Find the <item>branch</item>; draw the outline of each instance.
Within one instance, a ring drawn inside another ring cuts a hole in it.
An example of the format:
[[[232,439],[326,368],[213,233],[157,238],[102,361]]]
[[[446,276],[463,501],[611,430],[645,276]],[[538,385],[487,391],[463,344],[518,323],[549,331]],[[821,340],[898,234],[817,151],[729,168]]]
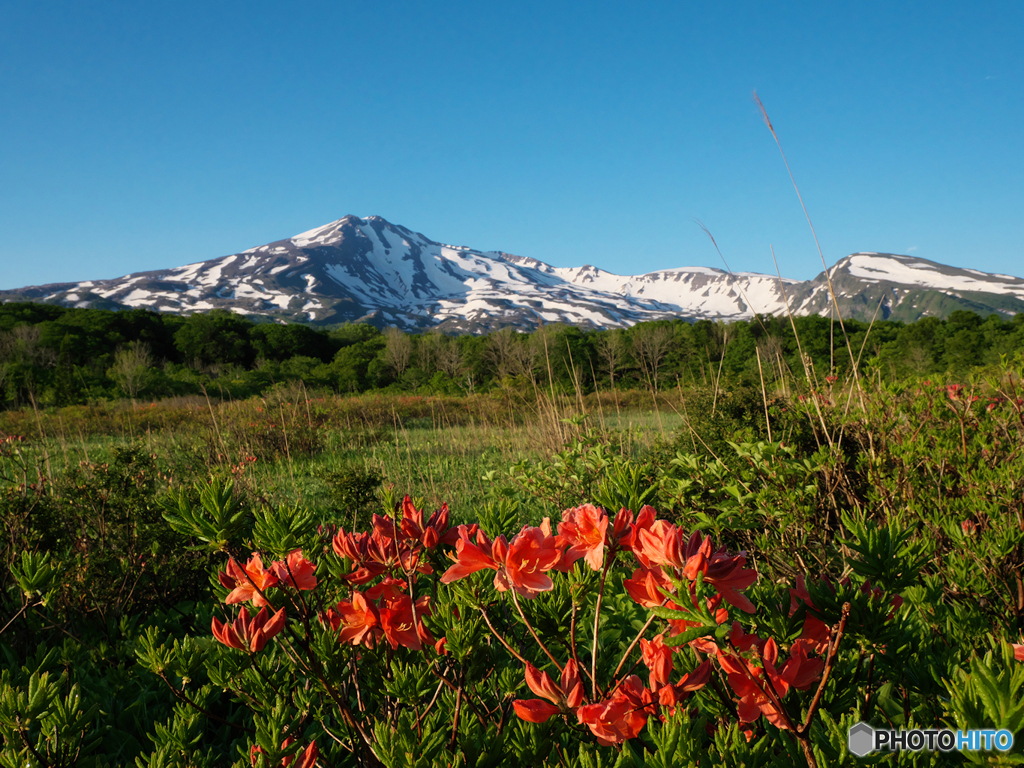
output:
[[[838,651],[838,647],[844,633],[847,620],[852,606],[848,602],[843,604],[841,618],[837,626],[833,631],[834,635],[830,642],[826,658],[824,670],[817,690],[809,708],[805,720],[798,733],[805,734],[809,729],[814,715],[819,705],[822,694],[830,676],[834,661]]]

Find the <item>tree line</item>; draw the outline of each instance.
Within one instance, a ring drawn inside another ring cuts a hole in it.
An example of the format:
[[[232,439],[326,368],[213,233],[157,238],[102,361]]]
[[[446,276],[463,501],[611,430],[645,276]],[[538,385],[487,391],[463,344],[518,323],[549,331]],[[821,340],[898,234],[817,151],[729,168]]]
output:
[[[345,324],[323,329],[299,324],[260,323],[223,310],[185,316],[141,310],[115,311],[30,303],[0,304],[0,408],[65,406],[118,398],[154,398],[202,393],[233,398],[253,396],[283,382],[302,380],[307,387],[351,394],[377,390],[455,394],[523,384],[566,391],[643,388],[655,391],[676,385],[773,384],[791,374],[814,381],[848,373],[853,366],[891,378],[965,372],[973,367],[993,364],[1024,349],[1024,314],[1005,320],[994,314],[984,317],[958,310],[944,319],[929,317],[913,323],[834,321],[826,317],[761,317],[730,323],[676,319],[641,323],[625,329],[591,330],[560,324],[544,325],[529,333],[506,328],[484,336],[449,336],[435,330],[411,335],[393,327],[382,329],[366,324]]]

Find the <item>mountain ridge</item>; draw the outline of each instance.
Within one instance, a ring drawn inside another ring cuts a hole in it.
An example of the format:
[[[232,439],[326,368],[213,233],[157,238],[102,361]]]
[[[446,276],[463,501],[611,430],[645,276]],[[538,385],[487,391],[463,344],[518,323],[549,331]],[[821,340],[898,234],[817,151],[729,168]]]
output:
[[[225,309],[255,318],[320,325],[360,321],[412,330],[435,328],[451,332],[485,332],[509,325],[526,329],[552,321],[597,328],[628,326],[641,321],[667,318],[739,320],[763,313],[825,314],[835,311],[827,285],[831,281],[842,316],[869,320],[874,317],[911,321],[930,314],[942,316],[958,308],[1010,316],[1024,310],[1024,279],[947,266],[908,255],[863,252],[847,255],[809,282],[753,273],[732,273],[709,267],[683,267],[630,276],[613,274],[588,263],[581,267],[555,267],[531,257],[444,244],[377,216],[362,218],[350,215],[303,233],[230,255],[167,269],[133,273],[120,278],[61,283],[0,291],[0,301],[34,300],[72,306],[123,309],[141,307],[157,311],[185,313]]]

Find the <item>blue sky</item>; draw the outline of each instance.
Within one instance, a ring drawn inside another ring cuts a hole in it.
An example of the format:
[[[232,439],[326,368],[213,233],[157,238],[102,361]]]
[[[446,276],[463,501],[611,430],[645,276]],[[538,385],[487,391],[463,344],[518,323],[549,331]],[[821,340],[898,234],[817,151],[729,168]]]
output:
[[[561,266],[591,264],[625,275],[688,265],[723,266],[695,219],[709,227],[733,271],[774,272],[769,246],[774,246],[783,276],[807,279],[822,266],[781,158],[749,95],[755,88],[770,112],[829,262],[859,250],[907,253],[949,264],[1024,276],[1024,2],[795,3],[423,2],[203,2],[137,3],[0,0],[0,288],[107,277],[215,258],[299,233],[347,214],[379,215],[443,242],[509,251]]]

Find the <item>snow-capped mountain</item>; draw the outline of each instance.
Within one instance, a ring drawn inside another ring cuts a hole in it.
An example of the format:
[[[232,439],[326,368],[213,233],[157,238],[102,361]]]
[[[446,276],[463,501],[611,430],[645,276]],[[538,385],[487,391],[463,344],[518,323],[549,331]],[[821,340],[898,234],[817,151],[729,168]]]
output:
[[[451,331],[482,332],[509,325],[532,329],[540,323],[561,322],[592,327],[615,327],[658,318],[733,320],[786,312],[786,304],[798,314],[831,312],[825,274],[804,282],[751,273],[729,273],[713,268],[691,267],[631,276],[616,275],[589,265],[578,268],[557,268],[531,258],[442,244],[378,217],[347,217],[288,239],[235,254],[172,269],[135,273],[119,278],[0,291],[0,301],[46,301],[81,307],[137,308],[184,313],[222,308],[253,317],[320,324],[365,321],[409,330],[436,327]],[[841,260],[829,272],[843,315],[870,318],[879,306],[879,316],[911,320],[923,314],[946,314],[956,307],[1013,314],[1024,309],[1024,279],[947,267],[913,257],[859,252]]]
[[[973,311],[982,315],[997,313],[1006,318],[1024,310],[1024,279],[1007,275],[986,273],[977,270],[953,267],[910,256],[880,253],[855,253],[840,260],[827,272],[842,316],[868,320],[874,317],[911,322],[926,316],[944,317],[957,309]],[[790,305],[800,314],[829,314],[832,304],[824,272],[813,280],[803,283]]]

